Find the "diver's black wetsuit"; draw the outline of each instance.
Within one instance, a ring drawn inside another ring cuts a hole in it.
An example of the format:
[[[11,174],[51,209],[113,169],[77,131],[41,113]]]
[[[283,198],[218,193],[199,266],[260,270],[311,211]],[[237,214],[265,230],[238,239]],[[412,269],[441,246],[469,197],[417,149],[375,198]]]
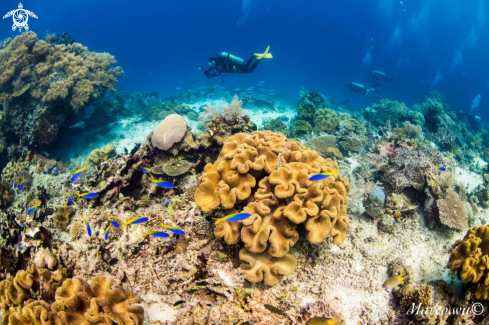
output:
[[[212,78],[220,75],[223,73],[250,73],[254,71],[260,61],[261,60],[257,60],[252,64],[253,59],[255,59],[255,56],[251,56],[251,58],[244,64],[240,64],[234,63],[230,58],[229,60],[229,53],[227,57],[223,57],[218,55],[217,58],[210,58],[208,62],[215,61],[215,65],[206,70],[205,71],[201,65],[203,72],[208,78]],[[215,70],[214,73],[210,71]]]

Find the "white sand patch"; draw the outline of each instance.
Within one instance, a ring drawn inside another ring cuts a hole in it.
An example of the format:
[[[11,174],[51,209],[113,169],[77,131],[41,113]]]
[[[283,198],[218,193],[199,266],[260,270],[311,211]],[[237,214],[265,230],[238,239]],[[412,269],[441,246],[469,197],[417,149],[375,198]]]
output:
[[[411,275],[415,281],[419,282],[428,283],[429,281],[441,279],[449,279],[451,274],[450,270],[445,267],[448,261],[449,256],[448,253],[440,253],[445,252],[447,243],[452,243],[464,236],[455,232],[448,231],[444,232],[426,232],[423,234],[418,233],[414,234],[414,241],[418,244],[409,246],[410,254],[405,254],[405,263],[413,268],[414,274]]]
[[[483,184],[483,180],[482,176],[474,172],[468,171],[470,170],[459,168],[461,167],[456,167],[454,172],[453,174],[455,183],[464,188],[469,194],[474,192],[475,189],[481,184]]]
[[[168,321],[172,322],[176,320],[177,311],[167,304],[163,302],[158,294],[154,293],[149,293],[145,295],[141,295],[141,297],[144,302],[141,304],[148,315],[149,319],[151,323],[159,321],[159,322],[163,322]]]

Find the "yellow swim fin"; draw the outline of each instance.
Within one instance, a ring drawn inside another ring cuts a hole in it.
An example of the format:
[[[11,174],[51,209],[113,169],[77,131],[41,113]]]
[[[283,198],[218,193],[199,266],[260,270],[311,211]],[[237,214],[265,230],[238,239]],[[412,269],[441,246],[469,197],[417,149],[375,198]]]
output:
[[[273,58],[272,54],[268,52],[270,48],[270,46],[268,46],[265,51],[264,53],[254,53],[254,57],[255,56],[257,60],[260,60],[264,58],[270,59]]]

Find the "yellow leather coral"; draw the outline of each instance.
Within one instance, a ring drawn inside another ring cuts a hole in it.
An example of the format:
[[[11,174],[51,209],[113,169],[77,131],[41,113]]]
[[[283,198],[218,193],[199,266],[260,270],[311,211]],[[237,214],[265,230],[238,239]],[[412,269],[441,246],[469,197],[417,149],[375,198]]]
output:
[[[134,325],[143,324],[144,318],[143,307],[131,305],[141,301],[133,293],[117,288],[112,289],[112,279],[107,277],[95,277],[90,285],[81,278],[66,279],[66,272],[63,268],[53,272],[46,269],[38,269],[32,264],[26,271],[22,270],[0,283],[0,304],[3,314],[2,323],[15,325],[20,324],[61,325],[96,324],[111,325],[115,324],[124,325]],[[38,300],[33,300],[32,293],[36,293]]]
[[[464,238],[455,242],[447,266],[453,272],[458,271],[459,278],[465,283],[471,282],[480,284],[476,290],[475,295],[477,299],[489,299],[489,226],[481,226],[470,228]]]
[[[300,146],[298,142],[289,140],[281,133],[255,131],[252,135],[236,134],[225,144],[216,162],[207,165],[200,179],[201,184],[196,192],[195,201],[198,207],[205,212],[210,212],[220,206],[250,213],[251,217],[241,221],[242,229],[237,222],[220,222],[213,233],[218,237],[224,237],[227,244],[235,244],[240,240],[244,242],[246,251],[240,253],[248,262],[256,257],[263,261],[265,255],[271,258],[265,263],[260,263],[257,269],[253,263],[241,265],[247,278],[250,282],[259,282],[263,280],[256,272],[269,272],[277,267],[274,263],[280,263],[279,269],[283,269],[283,264],[292,263],[295,268],[296,259],[286,252],[300,239],[295,227],[303,222],[308,233],[308,241],[314,244],[319,244],[329,235],[333,237],[333,243],[339,245],[344,241],[349,224],[346,212],[349,184],[347,179],[337,175],[333,175],[321,181],[309,181],[310,176],[319,173],[339,170],[338,164],[330,159],[323,159],[316,151]],[[267,285],[276,282],[271,280],[266,281]],[[281,263],[277,262],[281,257],[285,258]]]

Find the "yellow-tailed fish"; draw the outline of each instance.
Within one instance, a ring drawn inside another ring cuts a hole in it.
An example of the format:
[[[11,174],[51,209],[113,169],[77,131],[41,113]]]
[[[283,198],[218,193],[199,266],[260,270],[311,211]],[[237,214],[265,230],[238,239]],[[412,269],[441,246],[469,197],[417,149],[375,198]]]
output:
[[[150,231],[152,232],[147,232],[143,234],[144,237],[149,236],[153,236],[162,238],[166,237],[170,237],[168,236],[170,235],[164,232],[158,231]]]
[[[442,166],[436,166],[437,169],[441,171],[446,171],[446,168]]]
[[[271,312],[285,317],[288,317],[288,315],[279,309],[273,306],[268,304],[264,304],[264,307]]]
[[[322,317],[316,317],[309,319],[306,323],[306,324],[311,325],[339,325],[344,324],[344,322],[339,320],[330,318]]]
[[[165,181],[161,180],[157,180],[150,174],[153,183],[154,183],[158,186],[164,188],[174,188],[174,185],[172,183]]]
[[[38,205],[35,205],[30,208],[29,209],[27,213],[27,215],[29,215],[33,213],[36,209],[37,208],[41,205],[40,204],[36,204]]]
[[[134,218],[127,221],[122,225],[122,228],[126,227],[128,225],[134,224],[138,224],[146,222],[150,219],[146,217],[136,217],[138,218]]]
[[[102,188],[103,187],[107,184],[106,181],[102,181],[97,185]]]
[[[73,177],[72,175],[71,181],[72,183],[76,181],[81,175],[83,172],[84,171],[88,169],[85,164],[85,166],[84,167],[75,171]]]
[[[24,187],[25,183],[25,179],[24,176],[20,184],[19,185],[19,191],[22,191]]]
[[[87,230],[87,232],[89,236],[90,238],[92,234],[91,228],[87,220],[83,217],[82,218],[83,220]]]
[[[100,195],[97,193],[80,193],[82,194],[77,194],[79,198],[82,197],[88,199],[92,199],[97,197]]]
[[[169,230],[170,231],[174,232],[176,234],[181,235],[185,235],[185,232],[184,232],[176,227],[168,225],[162,224],[160,224],[160,226],[165,228]]]
[[[111,224],[108,224],[110,225],[106,228],[104,236],[104,240],[105,240],[107,241],[109,233],[110,227],[111,229]]]
[[[337,169],[336,171],[330,172],[325,172],[317,174],[314,175],[309,178],[310,181],[316,181],[323,180],[327,178],[332,175],[339,175],[340,173]]]
[[[14,182],[13,187],[14,191],[16,189],[18,184],[18,180],[16,179]]]
[[[120,228],[119,224],[113,219],[112,218],[108,218],[110,219],[108,220],[110,224],[116,228]]]
[[[74,205],[74,203],[70,195],[66,192],[65,193],[65,194],[67,198],[69,205]]]
[[[384,282],[383,287],[386,289],[391,289],[403,284],[406,279],[409,278],[409,275],[398,275],[391,277]]]
[[[142,168],[143,173],[148,173],[152,171],[152,169],[151,168],[143,167]]]
[[[223,221],[227,221],[229,222],[234,221],[238,221],[246,219],[251,216],[251,214],[242,212],[244,213],[237,213],[226,216],[218,219],[214,218],[215,219],[215,223],[216,225]]]

